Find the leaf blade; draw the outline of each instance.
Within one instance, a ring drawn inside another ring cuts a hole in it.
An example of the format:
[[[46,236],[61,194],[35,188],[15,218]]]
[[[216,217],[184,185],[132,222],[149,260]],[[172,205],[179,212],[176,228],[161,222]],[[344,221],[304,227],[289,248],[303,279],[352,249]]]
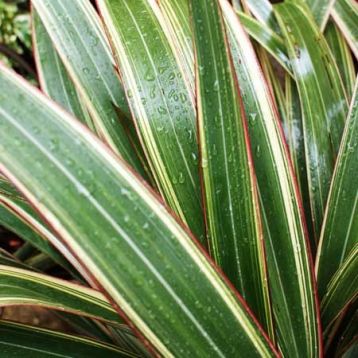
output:
[[[271,332],[271,316],[266,274],[266,270],[259,209],[252,163],[244,114],[241,111],[240,98],[225,36],[224,24],[222,20],[218,3],[214,1],[196,1],[189,2],[192,10],[193,26],[197,62],[196,69],[198,128],[203,184],[204,203],[210,250],[214,259],[241,293],[266,329]]]
[[[358,96],[357,92],[358,82],[356,82],[355,90],[350,109],[343,136],[340,150],[337,160],[335,170],[332,181],[324,219],[316,261],[316,273],[319,290],[321,297],[326,293],[328,283],[343,262],[358,240],[357,235],[358,215],[357,208],[358,194],[356,182],[356,176],[358,172],[357,158],[358,132]]]
[[[227,1],[221,0],[221,5],[228,22],[229,36],[235,67],[244,101],[244,105],[248,120],[250,137],[252,146],[262,212],[270,290],[272,299],[278,345],[284,356],[320,356],[320,336],[318,312],[312,264],[305,229],[303,214],[291,164],[289,158],[278,115],[272,96],[261,70],[254,50]],[[297,332],[306,332],[298,336]]]
[[[189,227],[194,234],[205,245],[206,241],[202,216],[198,167],[198,149],[196,141],[195,115],[193,99],[183,74],[161,25],[163,21],[159,8],[155,1],[141,0],[129,3],[123,0],[98,2],[99,7],[109,32],[128,100],[144,150],[153,172],[158,188],[168,204]]]
[[[61,237],[63,241],[88,268],[91,277],[95,276],[96,282],[140,331],[155,349],[163,354],[185,356],[193,352],[203,355],[219,351],[228,352],[234,351],[265,356],[276,356],[275,350],[255,322],[241,299],[228,287],[226,282],[216,271],[190,236],[168,212],[164,206],[131,170],[78,122],[55,106],[46,98],[5,68],[1,66],[0,77],[0,87],[6,91],[0,90],[0,125],[23,136],[20,148],[9,139],[9,132],[1,130],[0,151],[1,172],[5,172]],[[61,145],[51,151],[49,141],[53,136],[61,138]],[[25,101],[20,113],[14,114],[19,95]],[[74,160],[70,165],[65,161],[69,153]],[[121,198],[113,204],[114,194]],[[28,172],[35,164],[37,171]],[[47,177],[43,186],[43,175]],[[164,312],[171,312],[169,318]],[[116,263],[116,270],[111,266]]]
[[[321,225],[334,163],[340,142],[347,110],[347,104],[342,82],[328,46],[309,14],[304,7],[290,3],[275,5],[276,16],[287,44],[300,98],[303,118],[303,125],[310,200],[315,237],[317,241]]]

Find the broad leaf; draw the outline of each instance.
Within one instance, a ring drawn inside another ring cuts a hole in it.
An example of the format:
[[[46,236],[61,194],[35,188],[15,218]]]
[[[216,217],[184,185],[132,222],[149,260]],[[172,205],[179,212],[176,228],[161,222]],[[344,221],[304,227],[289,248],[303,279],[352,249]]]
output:
[[[304,1],[308,6],[319,28],[322,30],[324,29],[328,20],[330,13],[331,10],[336,0],[304,0]],[[303,0],[294,0],[298,3],[299,3]]]
[[[0,67],[0,168],[16,185],[59,235],[64,243],[88,269],[88,273],[105,292],[122,314],[126,316],[154,349],[164,356],[174,354],[179,357],[186,357],[194,352],[199,356],[226,355],[274,356],[276,353],[248,311],[243,301],[217,272],[187,231],[183,229],[153,193],[128,167],[82,125],[60,109],[37,91],[7,69]],[[17,135],[21,137],[20,145],[12,141]],[[55,148],[51,144],[53,138],[59,143]],[[17,106],[20,99],[23,106]]]

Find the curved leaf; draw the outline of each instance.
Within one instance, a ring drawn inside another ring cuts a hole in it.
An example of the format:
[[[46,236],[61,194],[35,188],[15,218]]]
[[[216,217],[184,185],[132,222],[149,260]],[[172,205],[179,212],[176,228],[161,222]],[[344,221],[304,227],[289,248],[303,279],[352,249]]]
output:
[[[199,247],[136,175],[104,145],[84,127],[5,67],[1,65],[0,78],[0,170],[9,177],[36,208],[76,256],[87,268],[91,277],[95,279],[97,286],[102,287],[113,302],[141,333],[149,344],[164,356],[174,354],[179,357],[186,357],[194,353],[199,356],[236,354],[268,357],[277,355],[238,295],[230,289],[226,282],[207,259]],[[20,144],[15,144],[12,138],[21,136]],[[57,139],[58,147],[51,146],[51,139]],[[21,97],[22,107],[17,105]]]
[[[117,153],[127,161],[139,172],[144,175],[143,168],[126,132],[125,125],[126,118],[130,118],[129,110],[121,84],[115,70],[114,63],[110,50],[91,4],[86,0],[33,0],[32,4],[42,21],[61,59],[78,90],[93,120],[98,135]],[[119,113],[122,113],[121,118],[117,118]]]
[[[76,314],[107,321],[117,324],[121,323],[118,315],[105,298],[99,293],[89,288],[53,277],[23,269],[0,265],[0,306],[21,305],[38,305],[57,310],[70,312]]]
[[[80,97],[65,68],[52,43],[51,39],[48,34],[38,15],[34,9],[32,9],[32,26],[34,55],[36,62],[36,67],[42,91],[68,111],[74,114],[76,118],[87,124],[90,129],[94,130],[93,122],[87,111],[82,104]]]
[[[337,270],[342,265],[348,254],[358,242],[358,207],[357,209],[358,195],[357,179],[358,173],[358,163],[357,159],[358,153],[358,82],[357,80],[349,115],[347,120],[340,150],[337,160],[334,175],[332,181],[323,224],[317,256],[316,267],[316,272],[319,290],[321,297],[326,293],[328,283]]]
[[[68,357],[85,358],[93,356],[113,358],[124,357],[136,357],[125,351],[109,345],[101,343],[95,341],[44,329],[5,321],[0,321],[0,349],[3,356],[10,357],[18,357],[23,356],[40,358],[53,357]]]
[[[157,184],[161,193],[169,205],[189,227],[202,243],[206,243],[201,203],[198,167],[198,149],[196,138],[195,113],[193,99],[186,81],[161,26],[163,20],[158,6],[154,0],[139,0],[129,2],[125,0],[114,1],[110,0],[97,3],[104,18],[114,49],[124,87],[127,91],[128,101],[135,120],[138,132]]]
[[[323,296],[321,305],[322,309],[322,323],[324,329],[330,326],[333,321],[345,308],[348,304],[358,297],[358,277],[357,273],[358,269],[358,244],[356,244],[337,271],[328,285],[326,295]]]
[[[80,269],[77,263],[77,259],[69,252],[59,240],[44,224],[32,208],[22,199],[11,198],[4,195],[0,194],[0,223],[15,233],[35,247],[40,251],[51,257],[56,262],[73,274],[74,277],[78,277],[78,273],[73,268],[64,257],[65,256],[79,271],[83,273],[83,270]]]
[[[305,231],[303,214],[300,205],[300,200],[294,179],[294,175],[280,125],[277,111],[270,92],[263,76],[253,48],[248,38],[245,34],[229,4],[226,0],[220,0],[225,15],[228,22],[229,34],[234,63],[249,124],[249,130],[258,184],[259,194],[262,207],[263,222],[270,290],[276,326],[278,346],[285,357],[307,357],[320,356],[320,337],[319,322],[312,263]]]
[[[336,0],[335,5],[331,13],[334,20],[342,32],[343,35],[346,39],[350,47],[356,58],[358,58],[358,25],[357,27],[358,19],[358,7],[357,3],[353,0]]]
[[[282,38],[278,35],[266,25],[259,22],[250,16],[240,12],[237,12],[241,23],[250,36],[252,37],[272,55],[282,66],[292,77],[292,71],[285,44]]]
[[[305,0],[305,2],[308,6],[319,28],[322,30],[324,29],[329,18],[330,12],[336,0]],[[300,0],[296,2],[299,3],[303,0]]]
[[[277,23],[274,12],[273,7],[273,6],[269,0],[242,0],[242,2],[246,4],[250,11],[261,23],[265,24],[274,31],[274,32],[279,33],[280,29]]]
[[[326,42],[320,33],[309,13],[302,7],[289,2],[275,5],[276,16],[287,44],[288,50],[296,80],[302,109],[305,150],[311,208],[313,219],[314,231],[316,240],[319,236],[320,230],[334,164],[340,143],[347,111],[347,103],[341,79],[331,53]]]
[[[331,51],[336,62],[343,81],[347,96],[349,100],[352,98],[356,76],[356,72],[354,66],[354,62],[353,57],[349,48],[342,34],[338,28],[333,21],[329,21],[324,34]]]

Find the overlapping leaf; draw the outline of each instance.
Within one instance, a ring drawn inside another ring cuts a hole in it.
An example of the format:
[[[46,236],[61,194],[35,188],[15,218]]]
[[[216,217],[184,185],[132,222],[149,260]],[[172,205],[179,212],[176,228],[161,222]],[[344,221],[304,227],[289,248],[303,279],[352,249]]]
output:
[[[342,82],[336,65],[326,42],[304,7],[287,2],[275,6],[276,15],[287,43],[288,51],[296,81],[301,103],[303,123],[306,163],[307,169],[310,200],[315,237],[318,238],[334,165],[342,134],[347,111],[347,103]]]
[[[200,190],[198,168],[198,148],[196,138],[195,111],[192,94],[162,27],[163,19],[158,6],[155,1],[140,0],[133,2],[123,0],[97,2],[102,13],[112,41],[123,83],[143,146],[159,189],[168,204],[189,227],[200,241],[205,244],[204,225],[200,199]]]
[[[86,358],[90,356],[106,357],[110,358],[127,357],[137,357],[130,353],[112,346],[101,343],[95,341],[44,329],[4,321],[0,321],[0,349],[3,356],[10,357],[17,357],[21,356],[36,357],[67,357],[69,356],[81,358]]]
[[[304,226],[303,214],[301,210],[299,194],[295,185],[294,176],[279,121],[277,110],[274,105],[272,97],[261,71],[254,50],[227,1],[220,0],[226,18],[228,22],[229,36],[236,71],[249,124],[249,130],[258,185],[262,208],[270,288],[276,325],[278,345],[283,354],[290,357],[318,356],[320,351],[319,342],[320,336],[318,318],[318,308],[315,301],[315,286],[313,280],[313,270],[310,259],[307,239]]]
[[[358,294],[358,277],[357,273],[358,269],[358,242],[346,257],[342,264],[330,281],[327,288],[326,294],[322,299],[322,323],[324,329],[330,326],[338,315],[343,312],[347,305],[357,298]]]
[[[344,84],[345,90],[349,101],[352,97],[356,76],[353,57],[349,48],[342,34],[336,25],[331,21],[329,21],[324,34],[328,44],[336,62],[341,76]]]
[[[0,155],[1,169],[18,187],[86,267],[90,275],[133,324],[156,350],[164,355],[187,356],[195,352],[198,356],[244,354],[252,356],[275,356],[274,350],[254,321],[241,299],[231,290],[190,237],[152,193],[131,170],[78,122],[71,118],[33,88],[2,67],[0,74]],[[51,140],[62,138],[56,147],[51,146]],[[17,136],[21,136],[21,143],[17,144],[11,139]],[[23,106],[17,106],[20,98]]]
[[[78,315],[82,315],[102,320],[111,322],[118,325],[120,320],[116,312],[110,305],[103,295],[91,289],[52,277],[22,269],[8,266],[0,265],[0,306],[21,305],[37,305],[47,307],[53,309],[70,312]]]
[[[52,43],[51,39],[47,33],[45,28],[35,10],[33,9],[32,13],[33,37],[33,44],[36,63],[36,67],[42,91],[46,93],[51,98],[58,103],[64,108],[73,113],[76,118],[80,120],[93,130],[95,129],[91,118],[81,102],[80,97],[65,68]]]
[[[358,7],[357,3],[353,0],[336,0],[335,5],[331,13],[334,20],[342,32],[348,43],[349,43],[350,47],[356,58],[358,58],[358,25],[357,27],[358,19]]]
[[[349,253],[358,242],[358,210],[357,206],[358,198],[358,188],[357,184],[358,166],[357,155],[358,157],[358,96],[357,91],[358,83],[357,81],[354,95],[352,101],[350,111],[346,124],[341,146],[336,165],[326,209],[320,240],[319,250],[317,254],[316,271],[319,289],[321,297],[327,292],[327,286],[332,277],[343,263]]]
[[[122,87],[114,67],[114,62],[107,41],[99,24],[99,20],[90,3],[86,0],[33,0],[32,3],[42,22],[71,78],[75,84],[93,120],[98,135],[105,140],[112,149],[119,154],[138,171],[144,176],[143,167],[126,131],[126,127],[131,125],[127,123],[130,116],[128,107]]]

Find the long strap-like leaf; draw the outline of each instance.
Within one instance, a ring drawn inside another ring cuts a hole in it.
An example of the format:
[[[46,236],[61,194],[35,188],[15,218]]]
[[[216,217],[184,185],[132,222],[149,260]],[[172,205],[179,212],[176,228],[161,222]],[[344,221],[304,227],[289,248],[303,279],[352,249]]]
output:
[[[187,83],[162,27],[163,21],[159,7],[154,0],[120,1],[109,0],[98,2],[99,7],[109,31],[124,86],[127,92],[128,101],[135,120],[138,131],[158,187],[166,201],[199,239],[205,244],[204,226],[201,205],[200,189],[198,169],[198,149],[196,137],[195,113],[193,99]]]
[[[314,235],[311,210],[309,196],[309,192],[307,171],[304,142],[304,135],[302,119],[302,114],[299,96],[296,84],[294,80],[286,75],[285,82],[285,94],[286,116],[283,123],[285,134],[290,151],[291,157],[300,191],[305,215],[305,219],[307,226],[313,256],[315,255],[317,247],[317,242]]]
[[[333,21],[329,21],[324,34],[328,44],[332,52],[334,58],[336,62],[344,84],[348,99],[351,100],[354,89],[356,74],[353,57],[345,39],[341,32]]]
[[[74,267],[80,272],[82,273],[83,277],[87,277],[86,273],[80,267],[76,258],[46,226],[31,207],[24,200],[0,194],[0,202],[1,224],[14,232],[26,241],[35,247],[41,252],[45,254],[65,268],[75,277],[80,278],[80,277]],[[64,259],[66,258],[71,262],[72,266]]]
[[[304,7],[288,2],[276,5],[276,15],[287,43],[289,55],[296,80],[302,108],[305,150],[311,208],[315,235],[319,236],[332,173],[342,134],[347,111],[347,103],[342,82],[336,65],[326,42],[316,26],[308,11]]]
[[[319,290],[321,297],[327,292],[327,286],[332,277],[346,258],[349,253],[358,242],[358,187],[357,183],[358,169],[358,92],[358,81],[357,81],[353,98],[343,137],[341,146],[336,165],[326,209],[317,256],[316,271]]]
[[[32,0],[32,4],[39,15],[63,63],[76,86],[90,113],[99,136],[104,139],[113,150],[119,154],[138,171],[144,175],[142,164],[138,158],[125,129],[127,119],[130,115],[124,92],[114,67],[114,62],[109,47],[92,6],[88,0]]]
[[[310,260],[308,244],[304,229],[303,216],[300,206],[299,194],[295,186],[293,169],[290,164],[289,155],[286,148],[277,112],[270,92],[263,76],[253,48],[238,21],[232,9],[226,0],[220,0],[226,18],[228,22],[229,36],[236,71],[249,124],[249,130],[262,208],[270,288],[276,325],[278,344],[284,356],[291,357],[318,356],[320,349],[319,345],[320,335],[318,324],[318,308],[315,301],[315,289],[312,264]]]
[[[229,288],[225,280],[220,276],[188,234],[154,195],[131,170],[78,122],[74,120],[14,74],[2,66],[0,73],[0,170],[5,173],[36,208],[88,270],[114,303],[157,351],[166,356],[175,355],[179,357],[196,356],[201,357],[210,355],[225,356],[234,354],[269,357],[275,355],[272,347],[253,320],[241,298]],[[55,138],[59,144],[54,148],[50,143]],[[14,142],[15,137],[21,137],[20,145]],[[20,99],[23,106],[17,106]]]
[[[343,312],[346,306],[356,298],[358,297],[358,277],[357,273],[358,269],[358,242],[351,251],[330,281],[327,288],[326,294],[322,300],[322,318],[323,330],[330,326],[338,315]]]
[[[349,43],[350,47],[356,58],[358,58],[358,25],[357,27],[358,19],[358,7],[357,3],[353,0],[336,0],[335,5],[331,13],[334,20],[342,32],[348,43]]]
[[[57,332],[15,323],[4,321],[0,321],[0,350],[3,357],[34,357],[39,358],[62,357],[64,358],[71,357],[81,358],[96,357],[117,358],[122,357],[136,357],[130,353],[112,346],[101,343],[95,341]]]
[[[105,298],[100,293],[88,288],[49,276],[14,267],[0,265],[0,306],[21,305],[37,305],[47,307],[53,309],[67,311],[73,313],[111,322],[118,325],[120,322],[118,315]]]
[[[266,329],[272,333],[270,307],[266,277],[264,248],[262,238],[260,215],[256,187],[245,119],[241,109],[239,93],[226,39],[224,25],[217,0],[203,1],[196,0],[191,2],[196,55],[196,69],[198,126],[206,217],[210,249],[214,259],[241,293]]]
[[[304,0],[307,4],[319,28],[322,30],[324,29],[328,21],[331,10],[333,7],[336,0]],[[298,3],[303,2],[302,0],[294,0]]]
[[[35,9],[32,9],[33,43],[37,71],[42,91],[46,93],[51,98],[73,114],[78,119],[87,124],[89,128],[94,129],[92,120],[82,103],[79,95],[54,47],[50,38]]]

